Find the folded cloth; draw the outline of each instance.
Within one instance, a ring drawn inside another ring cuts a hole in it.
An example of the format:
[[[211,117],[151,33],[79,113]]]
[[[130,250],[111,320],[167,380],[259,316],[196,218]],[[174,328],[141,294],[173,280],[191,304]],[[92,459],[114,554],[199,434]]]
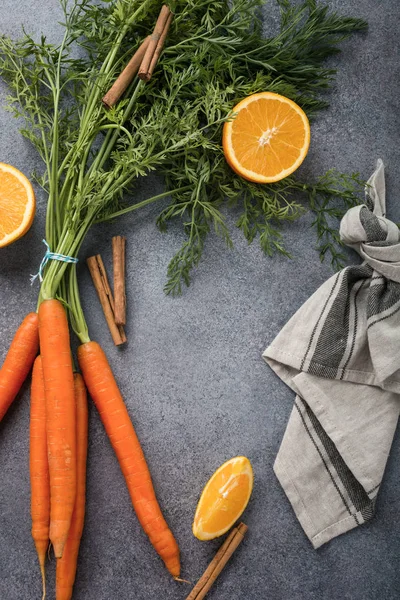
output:
[[[296,392],[296,399],[274,467],[275,472],[288,497],[305,532],[315,548],[335,537],[371,519],[397,423],[400,408],[400,231],[394,223],[385,218],[385,188],[383,163],[379,160],[376,170],[367,183],[364,205],[351,208],[342,219],[340,233],[343,242],[357,251],[364,260],[361,265],[347,267],[324,283],[289,321],[263,354],[264,359],[283,381]]]

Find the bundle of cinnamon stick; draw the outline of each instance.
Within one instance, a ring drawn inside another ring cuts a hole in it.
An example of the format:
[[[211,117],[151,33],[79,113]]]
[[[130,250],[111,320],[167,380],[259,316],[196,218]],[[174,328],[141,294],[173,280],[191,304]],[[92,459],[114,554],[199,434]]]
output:
[[[145,82],[150,80],[156,66],[164,45],[173,18],[173,14],[168,6],[163,5],[152,34],[146,37],[111,88],[105,95],[102,100],[103,104],[108,108],[112,108],[118,101],[122,95],[126,90],[136,75]]]
[[[114,236],[112,240],[113,260],[113,271],[114,295],[110,287],[106,270],[100,254],[88,258],[87,263],[96,290],[113,340],[115,345],[119,345],[124,344],[127,340],[124,329],[126,322],[125,259],[125,250],[126,238],[119,236]]]

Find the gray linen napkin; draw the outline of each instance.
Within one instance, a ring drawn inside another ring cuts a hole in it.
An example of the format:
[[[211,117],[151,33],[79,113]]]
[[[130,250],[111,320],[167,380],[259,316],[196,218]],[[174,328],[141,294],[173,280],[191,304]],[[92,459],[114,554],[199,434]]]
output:
[[[345,214],[340,227],[341,239],[357,251],[364,260],[363,265],[347,267],[324,283],[289,321],[263,354],[264,359],[283,381],[296,392],[295,402],[274,467],[275,472],[288,497],[305,532],[315,548],[373,517],[375,504],[399,416],[400,404],[400,233],[398,227],[385,217],[385,188],[383,163],[379,160],[376,170],[367,183],[365,204],[351,209]]]

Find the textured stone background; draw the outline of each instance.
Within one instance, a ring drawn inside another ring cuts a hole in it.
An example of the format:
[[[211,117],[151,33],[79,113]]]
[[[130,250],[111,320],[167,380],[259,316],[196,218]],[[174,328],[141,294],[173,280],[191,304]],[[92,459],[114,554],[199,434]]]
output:
[[[377,515],[373,522],[347,534],[314,551],[304,535],[271,469],[292,405],[293,395],[262,361],[261,352],[305,299],[331,274],[330,267],[319,263],[309,216],[287,228],[287,242],[296,259],[266,259],[256,245],[250,246],[234,231],[235,251],[227,252],[219,239],[210,239],[191,288],[179,299],[166,298],[162,290],[167,263],[182,241],[179,228],[163,236],[155,228],[155,208],[125,218],[113,225],[95,228],[82,253],[82,258],[98,251],[110,265],[111,236],[118,233],[128,236],[129,346],[117,351],[111,341],[83,260],[79,275],[92,336],[103,342],[145,450],[163,508],[182,549],[183,577],[196,581],[221,542],[202,543],[192,538],[191,523],[200,491],[213,470],[232,455],[246,454],[256,470],[254,493],[244,518],[250,529],[248,537],[208,597],[222,600],[257,599],[282,600],[392,600],[400,598],[400,518],[400,443],[396,438],[379,498]],[[399,35],[400,3],[396,0],[335,0],[328,3],[342,13],[367,18],[371,30],[343,44],[344,54],[334,61],[341,66],[336,86],[330,96],[332,107],[313,124],[311,150],[302,171],[314,177],[331,167],[369,177],[379,156],[387,166],[388,216],[400,221],[399,83],[400,69]],[[95,410],[91,406],[86,525],[82,542],[74,599],[79,600],[184,599],[190,588],[171,580],[144,535],[131,508],[122,475]],[[28,462],[29,397],[27,385],[0,426],[0,596],[1,600],[30,600],[40,597],[40,579],[30,532]],[[36,272],[42,255],[45,196],[37,189],[38,213],[30,233],[0,254],[0,363],[14,331],[24,315],[35,307],[37,288],[29,286],[29,274]],[[60,39],[58,0],[2,0],[0,4],[0,30],[17,37],[22,23],[35,35],[45,32],[52,41]],[[32,147],[18,134],[18,123],[0,109],[0,159],[28,173],[41,165]],[[266,1],[266,32],[275,31],[277,13],[274,0]],[[159,182],[148,180],[142,191],[144,198],[160,187]],[[48,569],[49,598],[53,597],[54,560]],[[7,89],[0,83],[0,100],[3,105]]]

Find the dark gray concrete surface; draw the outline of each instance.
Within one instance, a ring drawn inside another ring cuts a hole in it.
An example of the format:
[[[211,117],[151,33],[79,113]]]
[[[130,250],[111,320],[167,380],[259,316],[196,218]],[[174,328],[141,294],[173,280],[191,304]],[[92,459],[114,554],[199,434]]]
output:
[[[400,443],[396,436],[378,503],[376,518],[369,524],[340,537],[314,552],[271,470],[292,405],[293,395],[262,361],[261,352],[297,308],[331,273],[329,265],[319,263],[309,215],[286,229],[286,238],[295,259],[265,258],[256,245],[249,246],[234,230],[235,250],[227,252],[219,239],[211,238],[192,285],[179,299],[164,296],[163,288],[167,263],[181,242],[181,230],[172,228],[168,235],[159,234],[155,226],[156,209],[148,209],[108,226],[95,227],[82,252],[82,258],[98,251],[110,265],[112,234],[123,234],[128,238],[128,346],[120,351],[113,346],[84,263],[78,271],[92,337],[102,340],[149,461],[159,499],[182,550],[182,576],[195,582],[213,556],[220,542],[199,542],[191,535],[191,524],[199,494],[208,477],[224,460],[241,453],[251,458],[255,473],[254,494],[243,518],[249,527],[249,535],[210,594],[210,600],[394,600],[400,597]],[[312,126],[312,145],[302,171],[313,177],[332,167],[369,177],[379,156],[387,164],[388,216],[400,221],[399,192],[400,188],[399,99],[400,53],[399,37],[400,3],[396,0],[335,0],[328,4],[343,13],[363,17],[371,23],[369,32],[343,43],[344,54],[333,62],[340,67],[336,87],[330,95],[331,107]],[[172,581],[143,533],[132,510],[123,478],[96,411],[91,405],[86,524],[82,542],[74,598],[78,600],[184,600],[190,588]],[[32,600],[40,597],[40,578],[30,531],[28,452],[29,399],[27,385],[0,426],[0,600]],[[43,253],[45,196],[37,189],[38,209],[33,227],[24,238],[0,253],[0,361],[4,358],[9,341],[24,315],[35,307],[37,286],[30,287],[29,274],[36,272]],[[0,4],[0,30],[17,37],[22,22],[35,35],[45,32],[52,41],[60,37],[58,0],[2,0]],[[33,149],[18,133],[18,123],[0,109],[0,160],[15,165],[27,174],[41,165]],[[265,13],[268,32],[276,26],[275,2],[267,0]],[[160,182],[149,179],[140,191],[145,197],[160,188]],[[54,597],[54,560],[48,568],[49,599]],[[7,89],[0,83],[0,101],[3,105]]]

